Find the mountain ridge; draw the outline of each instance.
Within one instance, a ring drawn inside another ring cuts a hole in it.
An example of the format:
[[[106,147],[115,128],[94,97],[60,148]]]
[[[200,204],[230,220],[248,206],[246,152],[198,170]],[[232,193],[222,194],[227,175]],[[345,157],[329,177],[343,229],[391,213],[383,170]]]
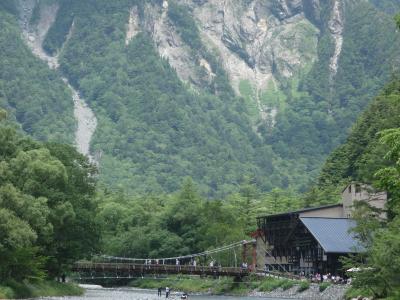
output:
[[[322,162],[328,153],[341,142],[358,114],[389,77],[398,58],[399,39],[390,37],[395,30],[391,15],[381,11],[393,12],[399,1],[384,2],[336,0],[323,3],[317,0],[260,2],[256,0],[235,2],[203,1],[143,1],[123,0],[113,3],[90,1],[83,3],[65,0],[36,2],[36,16],[46,5],[57,3],[59,8],[42,44],[45,51],[58,56],[62,72],[87,101],[98,119],[98,127],[91,143],[90,152],[100,158],[100,180],[108,186],[141,193],[177,190],[184,176],[189,176],[199,183],[201,192],[214,198],[233,191],[244,178],[253,177],[260,188],[266,191],[276,186],[304,191],[317,175]]]

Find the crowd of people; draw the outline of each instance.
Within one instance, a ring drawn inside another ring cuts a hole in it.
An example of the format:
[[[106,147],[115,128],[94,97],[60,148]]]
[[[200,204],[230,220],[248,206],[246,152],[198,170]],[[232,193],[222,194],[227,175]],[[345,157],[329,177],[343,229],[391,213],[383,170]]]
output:
[[[346,284],[351,282],[348,282],[352,279],[348,278],[345,278],[338,275],[332,275],[331,273],[325,274],[315,273],[317,274],[310,274],[309,277],[310,281],[313,282],[317,283],[328,282],[336,284]]]
[[[164,287],[166,288],[160,287],[158,289],[158,296],[160,297],[162,296],[162,292],[164,289],[165,293],[165,298],[169,298],[170,294],[171,291],[169,287]],[[185,291],[184,293],[182,293],[180,297],[181,299],[182,300],[186,300],[188,299],[188,295]]]

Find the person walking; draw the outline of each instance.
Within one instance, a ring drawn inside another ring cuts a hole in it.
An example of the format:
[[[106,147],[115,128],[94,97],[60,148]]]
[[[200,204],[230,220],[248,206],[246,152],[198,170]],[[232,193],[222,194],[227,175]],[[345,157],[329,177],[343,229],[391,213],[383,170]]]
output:
[[[159,287],[158,290],[158,296],[161,297],[162,295],[162,287]]]
[[[167,287],[165,288],[166,294],[166,298],[168,298],[169,297],[170,291],[169,287]]]

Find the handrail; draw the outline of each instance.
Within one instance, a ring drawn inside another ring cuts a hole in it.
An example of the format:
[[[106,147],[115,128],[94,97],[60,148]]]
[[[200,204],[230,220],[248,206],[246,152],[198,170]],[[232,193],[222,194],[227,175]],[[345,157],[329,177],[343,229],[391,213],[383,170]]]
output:
[[[150,271],[155,272],[159,271],[164,272],[191,273],[195,273],[224,274],[236,274],[240,275],[249,274],[251,270],[237,267],[202,266],[184,265],[176,265],[154,264],[144,264],[122,263],[112,263],[76,262],[73,267],[73,270],[83,271],[86,270],[113,270],[117,269],[120,271],[131,271],[140,270],[141,272]]]

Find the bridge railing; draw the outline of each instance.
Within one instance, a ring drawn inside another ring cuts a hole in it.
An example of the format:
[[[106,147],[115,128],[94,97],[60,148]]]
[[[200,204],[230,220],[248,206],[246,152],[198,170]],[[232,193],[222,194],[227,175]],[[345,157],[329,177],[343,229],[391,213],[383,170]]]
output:
[[[246,268],[230,267],[221,267],[217,266],[213,267],[207,266],[179,265],[151,264],[118,263],[105,263],[83,262],[78,262],[73,265],[73,270],[78,272],[81,271],[97,272],[122,271],[145,274],[146,273],[168,273],[199,274],[203,274],[234,275],[239,275],[243,276],[248,275],[250,271]]]

